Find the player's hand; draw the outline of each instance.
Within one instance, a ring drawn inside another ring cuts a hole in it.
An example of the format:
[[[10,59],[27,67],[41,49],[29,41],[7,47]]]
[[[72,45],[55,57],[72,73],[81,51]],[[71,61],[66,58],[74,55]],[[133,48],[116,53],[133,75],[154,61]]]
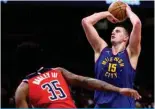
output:
[[[127,4],[126,5],[126,12],[128,17],[129,17],[129,13],[132,11],[130,6]]]
[[[118,23],[120,21],[112,15],[108,10],[107,12],[107,18],[110,22],[114,23]]]
[[[127,3],[126,6],[126,10],[131,10],[131,8]]]
[[[141,98],[140,94],[135,90],[134,89],[126,88],[120,88],[120,94],[124,94],[123,95],[132,97],[136,100]]]

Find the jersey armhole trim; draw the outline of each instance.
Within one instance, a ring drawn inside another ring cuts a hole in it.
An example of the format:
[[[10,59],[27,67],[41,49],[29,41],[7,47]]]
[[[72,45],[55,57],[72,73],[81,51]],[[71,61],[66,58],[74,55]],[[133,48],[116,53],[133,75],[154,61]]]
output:
[[[23,79],[22,82],[28,83],[28,79]]]
[[[129,56],[127,50],[128,49],[125,49],[125,53],[127,57],[128,61],[129,62],[131,67],[134,71],[135,73],[136,71],[137,70],[133,68],[130,61]]]
[[[107,46],[103,48],[98,58],[95,63],[96,64],[101,57],[102,53],[109,47]]]

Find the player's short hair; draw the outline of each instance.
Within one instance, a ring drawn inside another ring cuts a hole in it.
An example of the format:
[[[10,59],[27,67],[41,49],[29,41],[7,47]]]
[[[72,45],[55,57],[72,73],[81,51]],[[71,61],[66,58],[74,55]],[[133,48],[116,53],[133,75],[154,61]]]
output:
[[[125,32],[126,35],[129,36],[130,36],[131,30],[132,28],[131,23],[124,21],[126,22],[119,23],[114,26],[116,27],[120,27],[124,28]]]

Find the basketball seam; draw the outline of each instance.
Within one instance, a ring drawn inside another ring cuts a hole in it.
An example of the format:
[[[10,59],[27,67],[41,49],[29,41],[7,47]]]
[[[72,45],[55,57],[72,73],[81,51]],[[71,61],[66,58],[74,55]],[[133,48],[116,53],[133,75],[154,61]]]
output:
[[[121,16],[122,14],[121,19],[123,19],[123,15],[122,8],[120,6],[121,12]]]
[[[122,10],[119,10],[116,15],[116,19],[119,14],[119,12]],[[119,20],[119,19],[118,18],[118,20]]]
[[[111,11],[111,13],[115,11],[121,7],[119,7]],[[119,13],[117,13],[115,17],[117,17],[117,14]],[[120,11],[120,10],[119,9],[119,11]]]
[[[123,17],[125,20],[125,14],[127,13],[122,14],[124,15]],[[125,7],[127,6],[123,6],[121,7]]]
[[[124,16],[124,21],[127,17],[126,13],[125,11],[123,18]],[[121,6],[124,7],[126,8],[126,6]]]
[[[116,3],[120,9],[121,13],[120,19],[121,18],[122,20],[123,16],[122,9],[120,4],[116,2]],[[118,13],[117,14],[119,14],[119,10]],[[116,16],[117,16],[118,15],[116,15]]]
[[[116,2],[117,5],[117,8],[113,10],[111,10],[111,13],[115,12],[116,10],[120,10],[115,14],[116,19],[119,16],[120,19],[123,20],[124,17],[125,17],[125,13],[123,13],[123,7],[126,7],[126,6],[122,6],[122,5],[124,5],[124,4],[120,4]],[[122,6],[122,7],[121,6]],[[120,11],[121,11],[121,12]],[[121,14],[121,15],[120,15]]]
[[[119,8],[121,7],[119,7],[115,9],[111,11],[111,12],[115,11]]]

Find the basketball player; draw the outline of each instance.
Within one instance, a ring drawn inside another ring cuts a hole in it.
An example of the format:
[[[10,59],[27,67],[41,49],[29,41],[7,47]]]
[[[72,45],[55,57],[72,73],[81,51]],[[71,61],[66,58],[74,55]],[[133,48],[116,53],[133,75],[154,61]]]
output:
[[[110,22],[114,23],[118,23],[119,21],[118,19],[114,18],[114,16],[110,13],[108,11],[100,12],[94,14],[82,19],[82,25],[84,29],[87,38],[94,51],[95,69],[95,77],[100,80],[102,80],[119,87],[133,88],[133,84],[136,71],[137,64],[141,49],[141,22],[137,15],[133,12],[129,6],[127,4],[126,11],[127,15],[131,22],[133,27],[131,32],[129,35],[125,28],[121,26],[116,26],[112,32],[111,35],[111,40],[112,46],[113,47],[109,48],[106,42],[101,38],[97,32],[97,31],[94,26],[99,20],[107,18]],[[96,102],[95,108],[103,108],[105,107],[108,108],[130,108],[135,107],[135,103],[134,98],[125,96],[115,92],[107,92],[96,90],[94,95],[94,99]],[[129,39],[129,44],[127,45],[128,41]]]
[[[46,68],[42,68],[35,73],[33,73],[27,76],[18,87],[16,91],[15,96],[16,107],[19,108],[28,108],[29,106],[37,108],[76,108],[76,107],[72,98],[70,92],[68,84],[70,85],[84,87],[82,88],[95,89],[102,91],[114,91],[115,93],[122,94],[128,96],[133,97],[136,99],[142,98],[141,97],[138,93],[138,92],[132,89],[126,88],[119,88],[102,81],[87,77],[79,76],[72,73],[63,68],[58,67],[56,68],[49,68],[51,69]]]

